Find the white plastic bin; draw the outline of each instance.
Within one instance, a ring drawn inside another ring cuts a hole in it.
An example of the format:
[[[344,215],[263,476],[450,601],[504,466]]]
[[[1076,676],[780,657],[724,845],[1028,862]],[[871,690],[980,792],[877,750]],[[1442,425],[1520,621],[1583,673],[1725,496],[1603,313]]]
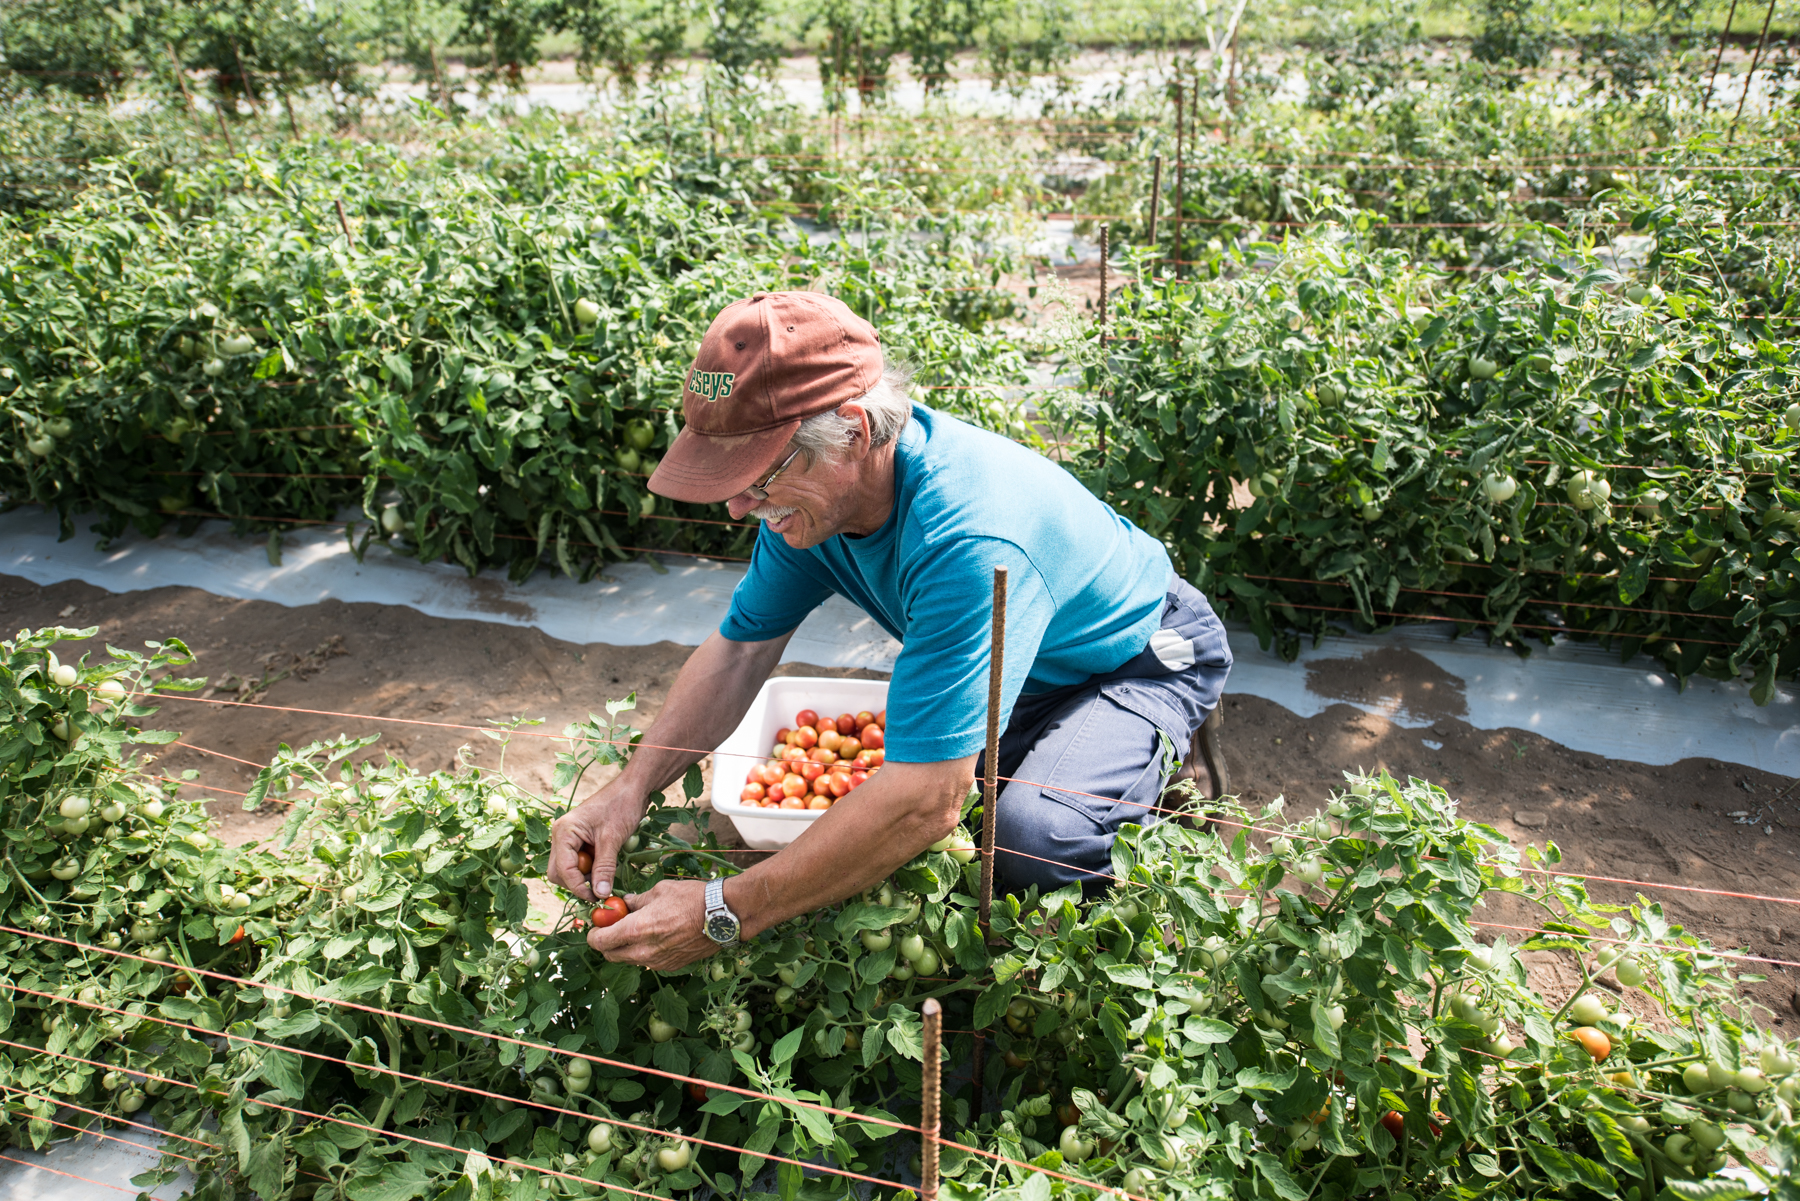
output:
[[[739,726],[714,752],[710,783],[712,809],[730,819],[748,846],[758,849],[778,849],[788,845],[825,811],[819,810],[785,810],[747,806],[738,800],[749,768],[768,759],[778,730],[793,726],[795,716],[802,708],[813,707],[822,715],[885,710],[889,683],[885,681],[808,677],[780,677],[766,680]]]

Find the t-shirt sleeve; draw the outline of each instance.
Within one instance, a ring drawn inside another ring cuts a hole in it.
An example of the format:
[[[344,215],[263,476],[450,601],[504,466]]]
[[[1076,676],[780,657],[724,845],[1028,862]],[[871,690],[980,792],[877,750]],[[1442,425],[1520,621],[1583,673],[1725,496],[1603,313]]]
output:
[[[734,590],[728,612],[720,627],[720,634],[731,641],[761,642],[789,633],[833,593],[812,557],[788,547],[783,539],[762,527],[754,544],[750,568]]]
[[[1041,574],[1015,544],[997,539],[962,539],[913,568],[907,590],[907,634],[892,676],[887,703],[886,756],[891,761],[924,763],[949,761],[977,753],[985,747],[992,611],[993,568],[1007,566],[1008,580],[1001,721],[1018,698],[1055,611],[1055,603]]]

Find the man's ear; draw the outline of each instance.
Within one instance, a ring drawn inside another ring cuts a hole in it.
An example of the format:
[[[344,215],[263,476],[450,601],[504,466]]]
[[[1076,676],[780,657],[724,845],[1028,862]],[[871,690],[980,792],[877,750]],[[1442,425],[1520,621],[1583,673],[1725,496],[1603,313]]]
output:
[[[846,457],[853,460],[859,460],[868,455],[870,448],[870,430],[866,409],[852,401],[843,405],[836,411],[837,415],[847,420],[858,420],[861,429],[854,434],[852,444],[845,448]]]

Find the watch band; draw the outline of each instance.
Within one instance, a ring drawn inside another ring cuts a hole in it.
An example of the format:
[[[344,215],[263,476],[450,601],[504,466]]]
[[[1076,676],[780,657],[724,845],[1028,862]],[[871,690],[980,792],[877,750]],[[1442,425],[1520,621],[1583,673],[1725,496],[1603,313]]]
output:
[[[706,908],[703,930],[709,938],[723,947],[734,947],[740,942],[741,923],[725,902],[723,895],[723,879],[713,879],[707,883],[704,896]]]

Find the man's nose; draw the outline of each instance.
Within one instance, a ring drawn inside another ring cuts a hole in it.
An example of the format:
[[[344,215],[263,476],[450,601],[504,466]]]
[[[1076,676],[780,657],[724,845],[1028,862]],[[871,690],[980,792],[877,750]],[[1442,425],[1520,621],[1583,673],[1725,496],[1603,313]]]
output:
[[[760,503],[746,493],[741,493],[727,500],[728,512],[733,520],[740,520]]]

